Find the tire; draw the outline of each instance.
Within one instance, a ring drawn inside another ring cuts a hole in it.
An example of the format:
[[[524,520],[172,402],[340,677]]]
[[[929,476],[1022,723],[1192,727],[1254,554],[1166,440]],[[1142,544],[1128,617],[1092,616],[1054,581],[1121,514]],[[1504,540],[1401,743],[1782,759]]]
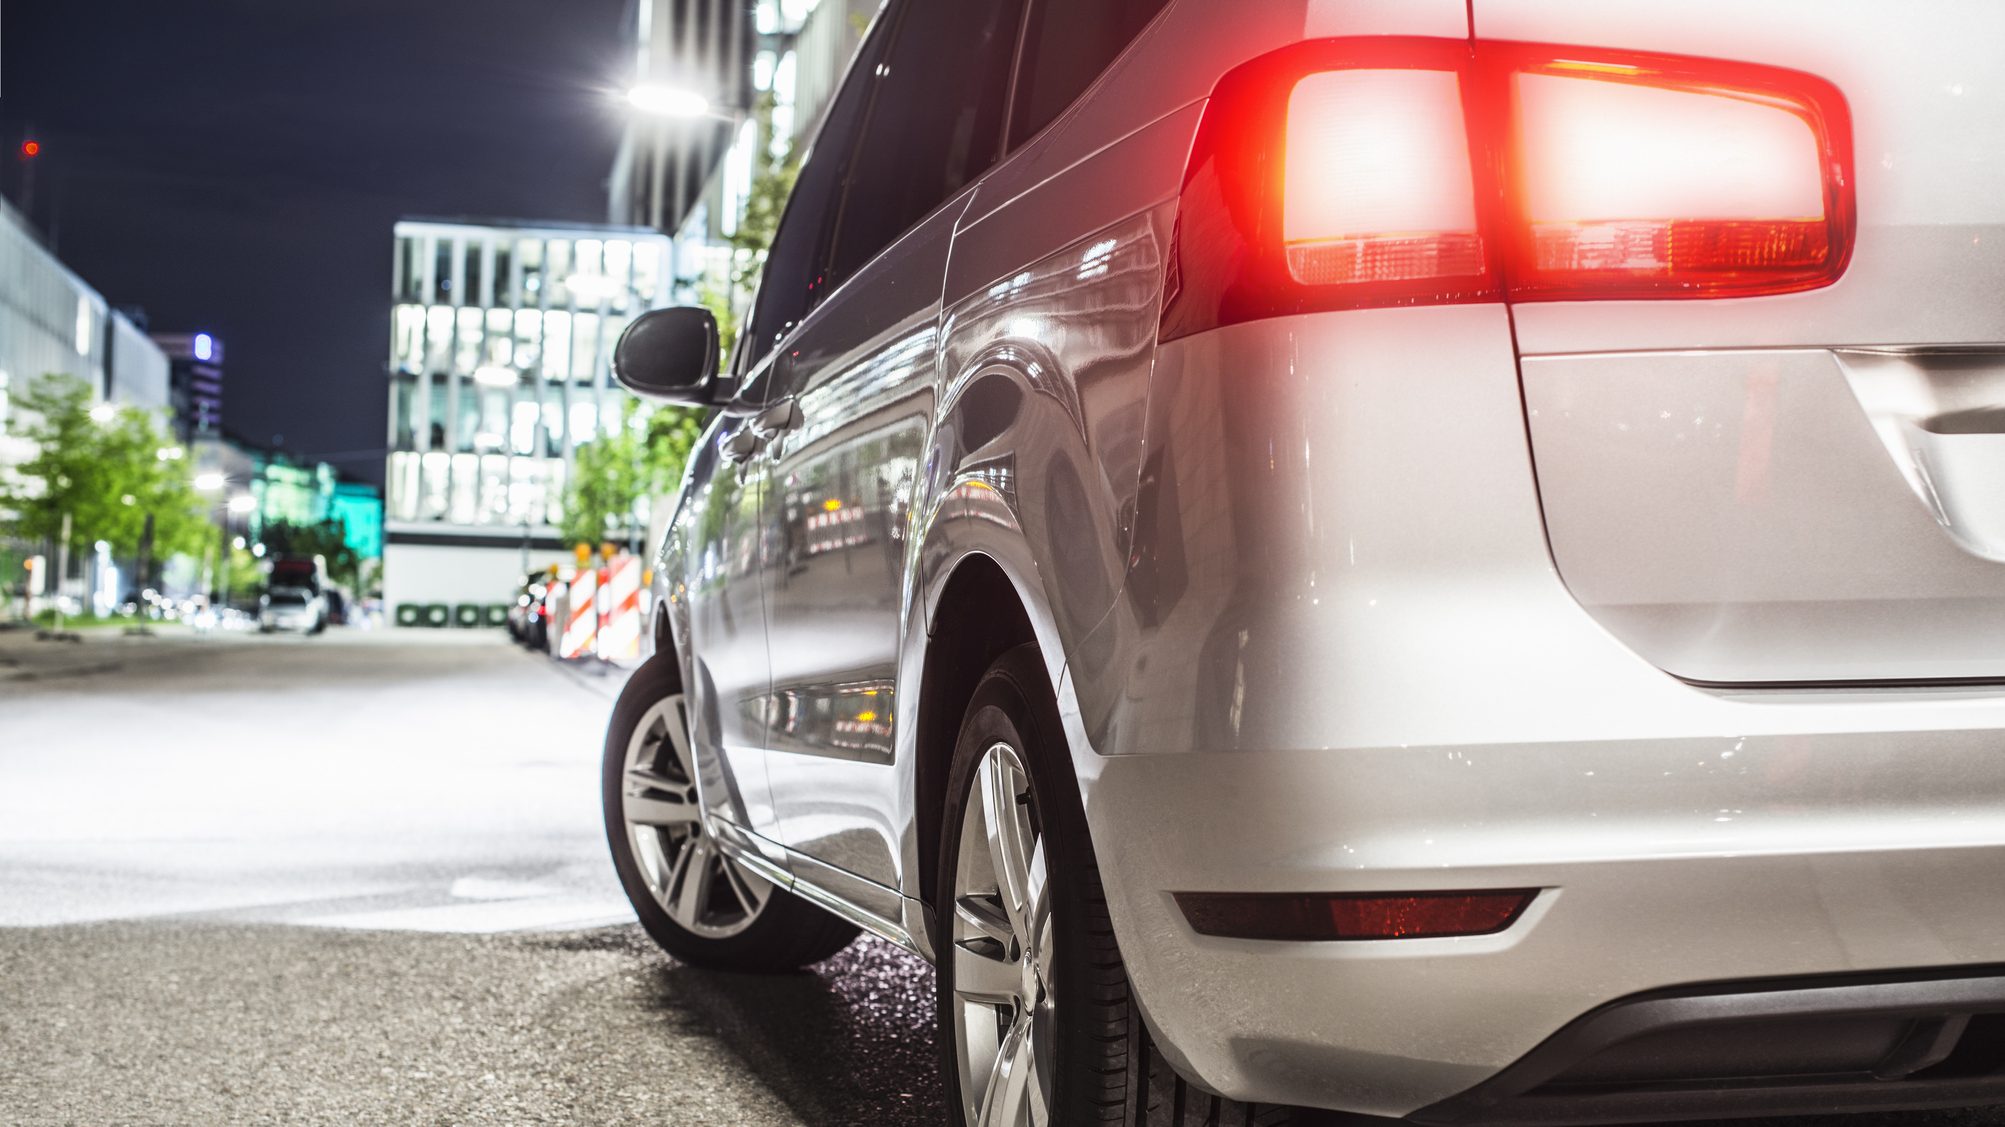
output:
[[[672,654],[652,658],[634,672],[618,699],[608,729],[603,759],[602,797],[608,844],[621,883],[647,934],[670,955],[689,965],[741,971],[789,971],[829,958],[857,936],[859,928],[762,879],[722,853],[698,816],[686,708]]]
[[[944,1085],[954,1122],[977,1123],[991,1100],[1017,1101],[994,1122],[1074,1127],[1281,1127],[1299,1122],[1290,1109],[1225,1100],[1200,1091],[1170,1069],[1140,1020],[1113,929],[1067,746],[1038,650],[1028,644],[1003,655],[983,676],[970,700],[951,763],[938,867],[938,1008]],[[1009,858],[1022,857],[1023,880],[1004,881],[997,872],[1017,868]],[[1012,820],[992,813],[1012,806],[1022,814]],[[1005,1050],[1019,1066],[1002,1068]]]

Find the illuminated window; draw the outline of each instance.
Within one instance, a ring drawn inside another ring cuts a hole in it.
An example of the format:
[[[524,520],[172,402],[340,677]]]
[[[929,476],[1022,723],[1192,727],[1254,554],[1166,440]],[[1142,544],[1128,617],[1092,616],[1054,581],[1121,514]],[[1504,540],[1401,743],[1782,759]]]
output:
[[[598,383],[596,362],[599,351],[598,338],[602,319],[595,313],[580,312],[575,315],[572,329],[573,357],[571,368],[571,377],[581,382]]]
[[[553,382],[562,382],[570,379],[571,367],[571,319],[569,313],[552,310],[543,316],[544,337],[543,346],[543,372],[546,379]]]

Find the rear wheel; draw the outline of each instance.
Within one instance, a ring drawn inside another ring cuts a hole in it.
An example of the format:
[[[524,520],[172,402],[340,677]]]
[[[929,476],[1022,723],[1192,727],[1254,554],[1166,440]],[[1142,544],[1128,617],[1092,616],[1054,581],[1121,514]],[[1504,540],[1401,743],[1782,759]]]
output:
[[[951,1106],[969,1127],[1074,1127],[1115,1124],[1138,1127],[1278,1127],[1296,1122],[1289,1109],[1243,1104],[1202,1093],[1177,1076],[1153,1047],[1135,1006],[1106,903],[1073,772],[1038,650],[1025,645],[1001,657],[980,680],[964,719],[950,773],[938,871],[942,929],[937,980],[944,1076]]]
[[[609,846],[620,880],[645,930],[664,950],[689,964],[736,970],[786,970],[821,961],[850,944],[859,929],[770,883],[724,853],[700,818],[686,704],[671,657],[661,654],[636,670],[619,698],[608,730],[603,761],[603,798]]]

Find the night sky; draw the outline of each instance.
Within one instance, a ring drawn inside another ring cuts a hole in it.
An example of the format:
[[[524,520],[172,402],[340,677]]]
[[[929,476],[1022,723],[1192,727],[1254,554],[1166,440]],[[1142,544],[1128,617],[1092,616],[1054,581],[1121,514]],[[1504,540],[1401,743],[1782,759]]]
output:
[[[618,123],[606,91],[620,86],[627,57],[617,35],[625,0],[5,0],[0,6],[0,186],[19,203],[19,142],[28,131],[42,142],[33,217],[45,231],[55,225],[60,257],[115,305],[144,307],[154,331],[211,331],[226,345],[225,426],[252,441],[339,463],[345,473],[381,482],[393,222],[405,215],[505,217],[598,222],[605,218],[604,184],[617,144]]]

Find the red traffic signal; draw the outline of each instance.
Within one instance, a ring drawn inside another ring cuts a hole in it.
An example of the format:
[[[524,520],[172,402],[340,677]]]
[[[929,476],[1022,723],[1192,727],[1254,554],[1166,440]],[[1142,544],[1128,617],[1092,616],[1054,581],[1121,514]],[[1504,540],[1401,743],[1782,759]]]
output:
[[[33,158],[39,155],[41,148],[40,142],[32,139],[24,141],[21,145],[20,150],[22,158]]]

